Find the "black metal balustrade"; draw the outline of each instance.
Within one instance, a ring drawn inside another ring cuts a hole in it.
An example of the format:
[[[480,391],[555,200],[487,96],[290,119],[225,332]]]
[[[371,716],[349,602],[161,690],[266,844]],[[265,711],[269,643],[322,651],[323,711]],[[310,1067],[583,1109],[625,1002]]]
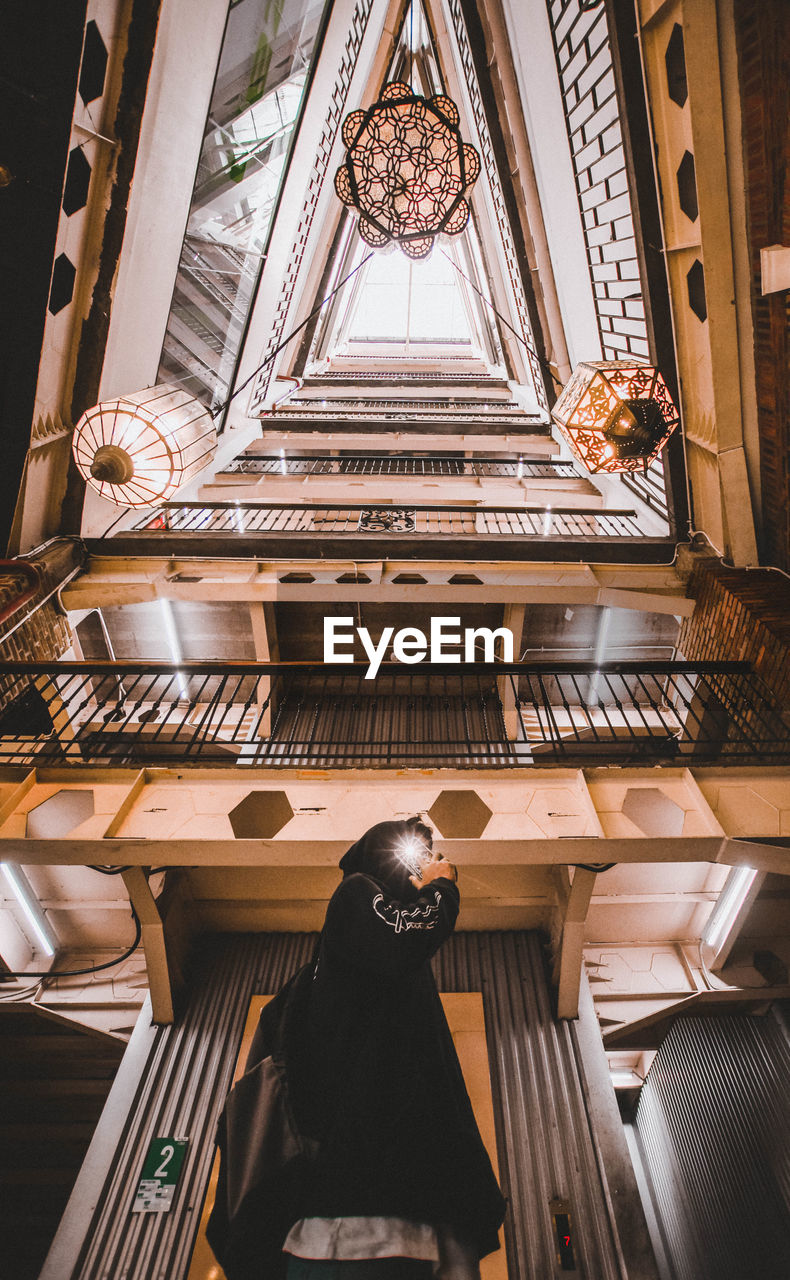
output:
[[[163,504],[134,527],[133,532],[166,531],[170,533],[268,535],[309,533],[328,536],[386,533],[411,533],[423,539],[452,537],[476,540],[509,538],[564,539],[627,538],[641,537],[634,510],[556,509],[549,507],[488,507],[338,504],[239,503],[226,501],[210,503],[188,502]]]
[[[769,765],[790,761],[788,723],[768,688],[746,663],[645,662],[626,663],[474,664],[384,665],[373,679],[366,679],[367,666],[242,663],[124,663],[0,664],[0,764],[31,767],[63,764],[366,767],[478,767],[482,766],[724,763]]]
[[[532,479],[568,479],[577,475],[573,462],[568,460],[523,459],[513,460],[490,457],[470,458],[434,455],[425,457],[387,454],[368,456],[337,456],[313,455],[291,456],[250,454],[241,455],[218,474],[282,475],[289,476],[322,475],[361,475],[423,477],[462,476],[482,478]]]

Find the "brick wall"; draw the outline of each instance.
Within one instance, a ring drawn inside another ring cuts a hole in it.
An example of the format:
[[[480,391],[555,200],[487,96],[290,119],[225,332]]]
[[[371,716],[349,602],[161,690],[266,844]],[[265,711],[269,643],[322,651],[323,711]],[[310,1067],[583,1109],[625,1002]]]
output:
[[[0,661],[57,661],[72,644],[72,634],[67,619],[59,612],[54,594],[50,600],[45,599],[81,562],[82,554],[79,541],[63,538],[28,557],[38,568],[41,580],[40,585],[33,598],[0,625]],[[11,570],[0,572],[0,609],[28,586],[28,578]],[[3,676],[0,680],[0,709],[6,710],[29,685],[28,679],[21,681]]]
[[[729,569],[717,561],[707,559],[693,570],[687,593],[697,600],[693,616],[684,620],[678,646],[687,661],[734,660],[748,661],[772,691],[784,711],[790,710],[790,580],[777,573],[764,570]]]
[[[786,570],[790,568],[790,306],[790,291],[781,291],[763,298],[761,291],[760,248],[775,244],[790,244],[790,7],[786,0],[735,0],[734,10],[740,69],[750,251],[753,281],[752,291],[763,517],[762,558]]]

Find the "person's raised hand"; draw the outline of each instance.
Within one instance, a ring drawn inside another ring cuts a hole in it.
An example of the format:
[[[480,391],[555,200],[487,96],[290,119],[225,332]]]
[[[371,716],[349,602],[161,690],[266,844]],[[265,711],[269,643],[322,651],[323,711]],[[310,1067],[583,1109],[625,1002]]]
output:
[[[457,882],[457,871],[454,865],[437,855],[424,863],[418,876],[410,876],[411,882],[417,889],[421,889],[434,880],[440,878],[446,878]]]

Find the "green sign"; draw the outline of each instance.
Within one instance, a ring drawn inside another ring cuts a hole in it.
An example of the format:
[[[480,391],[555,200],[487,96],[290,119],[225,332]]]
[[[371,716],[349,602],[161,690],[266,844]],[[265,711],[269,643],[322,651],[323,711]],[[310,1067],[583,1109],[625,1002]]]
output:
[[[183,1138],[159,1137],[151,1140],[141,1174],[131,1212],[141,1213],[166,1212],[171,1208],[176,1187],[184,1161],[188,1140]]]

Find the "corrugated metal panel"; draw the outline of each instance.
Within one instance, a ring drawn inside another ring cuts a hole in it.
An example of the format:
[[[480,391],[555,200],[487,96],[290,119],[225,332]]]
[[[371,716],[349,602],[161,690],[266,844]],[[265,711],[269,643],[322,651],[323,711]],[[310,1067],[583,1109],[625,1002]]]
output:
[[[774,1018],[725,1017],[717,1018],[678,1018],[655,1058],[642,1090],[636,1120],[646,1172],[677,1280],[788,1280],[790,1268],[790,1042]]]
[[[178,1280],[186,1274],[213,1157],[214,1131],[218,1114],[229,1087],[251,995],[256,991],[274,991],[311,955],[316,935],[278,935],[232,936],[206,940],[189,1002],[176,1024],[159,1030],[147,1070],[96,1215],[84,1256],[74,1275],[81,1280]],[[174,1208],[170,1213],[134,1215],[129,1212],[148,1143],[153,1136],[189,1136],[189,1149]]]
[[[206,944],[190,1001],[176,1025],[159,1030],[144,1082],[128,1122],[75,1280],[181,1280],[186,1273],[213,1156],[214,1125],[231,1077],[250,996],[256,991],[273,991],[311,955],[315,934],[217,937]],[[579,1276],[589,1280],[623,1280],[586,1105],[573,1024],[556,1022],[552,1016],[540,937],[532,933],[458,933],[443,949],[435,963],[440,989],[448,992],[483,991],[502,1185],[511,1207],[505,1227],[510,1280],[546,1280],[557,1273],[549,1201],[556,1196],[570,1201]],[[190,1136],[190,1148],[173,1211],[165,1215],[130,1215],[131,1201],[151,1136]]]
[[[441,991],[483,991],[502,1190],[512,1205],[505,1226],[510,1280],[545,1280],[558,1273],[548,1201],[557,1197],[570,1201],[578,1275],[588,1280],[621,1280],[608,1206],[587,1113],[573,1023],[555,1021],[552,1012],[540,935],[522,932],[456,934],[437,957],[435,967]]]

